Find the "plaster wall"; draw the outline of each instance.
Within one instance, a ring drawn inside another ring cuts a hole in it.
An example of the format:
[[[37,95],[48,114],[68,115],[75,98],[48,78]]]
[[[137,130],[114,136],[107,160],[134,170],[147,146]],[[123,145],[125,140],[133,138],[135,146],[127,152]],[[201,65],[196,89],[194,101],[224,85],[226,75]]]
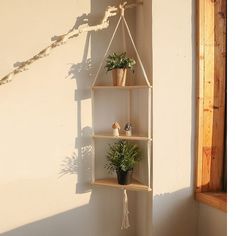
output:
[[[226,236],[227,234],[227,214],[219,210],[203,204],[199,204],[198,217],[198,236]]]
[[[136,44],[138,48],[140,56],[148,78],[152,86],[153,78],[152,45],[152,1],[145,0],[143,6],[137,7],[136,14]],[[152,205],[153,199],[151,191],[150,193],[140,193],[137,195],[136,206],[137,211],[136,218],[137,225],[136,232],[136,236],[147,236],[152,235]],[[135,122],[142,126],[144,125],[144,121],[147,114],[147,110],[148,105],[147,101],[143,99],[143,95],[139,101],[139,113],[137,114],[138,120]],[[140,69],[138,72],[138,79],[143,82],[145,77]]]
[[[194,101],[195,82],[194,71],[194,44],[194,1],[190,0],[178,1],[173,0],[169,1],[162,0],[152,1],[152,29],[153,33],[152,38],[153,44],[153,210],[153,235],[168,236],[178,235],[185,236],[193,236],[197,235],[197,204],[194,199],[193,194],[194,152],[194,108],[195,110]]]
[[[92,190],[89,184],[91,180],[91,102],[90,87],[99,64],[118,18],[113,18],[111,22],[111,27],[105,31],[89,34],[84,34],[77,38],[72,39],[66,44],[54,50],[51,55],[33,64],[28,71],[17,75],[12,82],[0,87],[0,200],[0,235],[5,236],[40,236],[44,235],[69,236],[107,236],[134,235],[135,224],[133,219],[135,198],[129,192],[131,228],[125,231],[121,231],[122,201],[122,191],[106,188],[96,188]],[[0,2],[0,26],[1,30],[0,47],[0,76],[7,74],[17,63],[28,59],[51,43],[51,38],[60,35],[81,24],[95,24],[99,23],[108,4],[105,0],[93,0],[89,1],[67,0],[34,1],[30,0],[7,0]],[[118,4],[119,0],[109,1],[109,5]],[[114,44],[119,45],[120,39],[116,38]],[[135,12],[130,12],[135,17]]]
[[[226,214],[218,210],[202,204],[195,202],[193,195],[194,189],[194,145],[195,113],[195,30],[195,1],[174,1],[157,0],[159,1],[152,1],[153,74],[153,180],[153,235],[168,236],[178,235],[187,236],[223,236],[227,235],[226,231]]]
[[[175,235],[188,236],[226,236],[226,214],[203,205],[199,205],[193,200],[194,126],[194,34],[193,30],[194,6],[192,0],[180,1],[168,1],[162,0],[152,1],[144,0],[144,7],[137,9],[136,41],[148,75],[153,85],[153,195],[129,193],[131,228],[127,231],[120,231],[121,215],[121,192],[110,189],[97,189],[92,191],[88,184],[91,179],[91,142],[90,138],[92,122],[91,117],[91,101],[90,86],[100,59],[102,57],[116,20],[112,20],[111,29],[89,35],[85,34],[54,50],[50,56],[32,65],[30,70],[16,76],[13,82],[0,87],[0,192],[1,196],[0,207],[0,233],[4,236],[39,236],[43,235],[72,236],[76,235],[105,236],[128,235],[143,236],[150,235],[171,236]],[[52,37],[61,34],[88,19],[90,23],[100,22],[101,13],[107,5],[107,1],[52,0],[48,1],[16,0],[0,1],[0,26],[3,37],[0,38],[0,58],[1,64],[0,77],[12,70],[13,64],[27,59],[49,44]],[[131,12],[127,19],[133,18],[135,12]],[[120,1],[109,1],[109,6]],[[133,31],[135,28],[135,22],[131,22]],[[116,39],[117,46],[120,41]]]

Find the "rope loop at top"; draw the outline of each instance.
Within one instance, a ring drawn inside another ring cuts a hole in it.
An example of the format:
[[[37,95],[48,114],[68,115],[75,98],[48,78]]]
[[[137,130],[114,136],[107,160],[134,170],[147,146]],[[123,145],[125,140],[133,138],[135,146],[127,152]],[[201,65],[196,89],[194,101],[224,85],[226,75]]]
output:
[[[123,3],[119,5],[120,11],[121,16],[124,17],[125,7],[127,4],[127,2],[123,2]]]

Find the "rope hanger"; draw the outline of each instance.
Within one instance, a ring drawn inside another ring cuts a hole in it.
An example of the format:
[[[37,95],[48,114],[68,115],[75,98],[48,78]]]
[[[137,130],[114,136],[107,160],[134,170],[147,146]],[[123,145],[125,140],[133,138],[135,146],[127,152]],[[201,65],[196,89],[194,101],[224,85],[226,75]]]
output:
[[[128,198],[126,189],[124,187],[123,192],[123,216],[121,228],[122,230],[125,229],[129,228],[130,226],[129,219],[128,214],[129,216],[128,203]]]
[[[123,2],[125,3],[119,5],[120,13],[120,17],[115,28],[109,43],[102,60],[101,61],[99,68],[97,72],[93,83],[92,86],[94,86],[98,78],[100,72],[102,68],[103,62],[105,59],[113,41],[117,32],[117,30],[121,22],[121,20],[123,21],[124,25],[126,28],[127,32],[132,44],[134,49],[139,63],[141,67],[142,72],[147,85],[150,86],[150,83],[145,70],[139,54],[135,44],[130,30],[126,20],[125,17],[125,11],[127,2]],[[123,42],[126,47],[126,45],[125,38],[123,34]]]

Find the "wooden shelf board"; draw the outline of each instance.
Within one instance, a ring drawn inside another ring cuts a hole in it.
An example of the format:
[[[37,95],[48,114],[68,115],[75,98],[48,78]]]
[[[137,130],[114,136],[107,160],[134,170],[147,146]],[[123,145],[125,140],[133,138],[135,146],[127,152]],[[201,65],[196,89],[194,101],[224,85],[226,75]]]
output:
[[[110,139],[118,139],[133,140],[147,141],[151,141],[152,139],[147,137],[134,135],[132,136],[128,136],[122,135],[118,136],[114,136],[110,134],[96,134],[92,136],[95,138]]]
[[[227,193],[223,192],[197,192],[195,196],[197,200],[203,203],[219,209],[225,212],[227,212]]]
[[[99,179],[95,180],[95,182],[91,185],[97,186],[112,187],[120,189],[123,189],[135,191],[151,191],[151,190],[148,186],[143,184],[136,180],[133,180],[131,184],[127,185],[121,185],[117,183],[117,179],[113,178],[108,178],[104,179]]]
[[[148,88],[152,88],[152,86],[142,85],[137,85],[133,86],[93,86],[92,89],[139,89]]]

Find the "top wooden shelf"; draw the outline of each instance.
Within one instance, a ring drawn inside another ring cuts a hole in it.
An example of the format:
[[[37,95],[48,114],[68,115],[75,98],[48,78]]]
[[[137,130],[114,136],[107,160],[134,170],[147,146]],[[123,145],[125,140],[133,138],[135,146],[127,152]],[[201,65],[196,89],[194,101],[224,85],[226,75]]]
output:
[[[148,88],[152,88],[152,86],[142,85],[136,85],[134,86],[93,86],[92,89],[125,89],[123,90],[128,89],[141,89]]]

